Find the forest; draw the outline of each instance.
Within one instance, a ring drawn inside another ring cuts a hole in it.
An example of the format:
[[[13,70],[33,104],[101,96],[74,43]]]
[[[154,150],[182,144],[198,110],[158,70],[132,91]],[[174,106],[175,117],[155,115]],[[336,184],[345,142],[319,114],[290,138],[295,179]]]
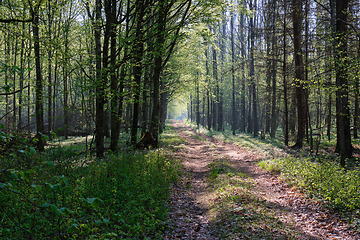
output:
[[[359,149],[360,143],[360,3],[355,0],[0,0],[0,238],[5,239],[325,239],[360,239]],[[299,210],[293,206],[293,202],[301,202]]]

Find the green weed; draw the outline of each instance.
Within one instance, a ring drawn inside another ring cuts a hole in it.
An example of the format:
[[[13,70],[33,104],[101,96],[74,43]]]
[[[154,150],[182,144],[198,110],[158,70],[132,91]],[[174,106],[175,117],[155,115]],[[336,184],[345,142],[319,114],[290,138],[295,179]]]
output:
[[[359,193],[360,189],[359,174],[358,170],[346,170],[340,167],[336,161],[325,161],[321,159],[297,159],[289,157],[290,158],[285,158],[278,161],[278,167],[281,171],[283,176],[291,182],[302,187],[310,194],[327,202],[332,206],[339,209],[352,211],[356,209],[360,209],[360,197]]]
[[[141,239],[149,238],[160,239],[162,233],[166,227],[167,206],[166,202],[170,192],[170,185],[180,177],[180,163],[172,158],[164,151],[160,150],[143,153],[110,153],[102,160],[98,160],[83,152],[83,148],[70,144],[60,148],[49,148],[46,152],[29,155],[32,167],[19,169],[11,164],[11,160],[6,157],[0,160],[3,166],[0,170],[0,207],[1,211],[0,238],[5,239]]]

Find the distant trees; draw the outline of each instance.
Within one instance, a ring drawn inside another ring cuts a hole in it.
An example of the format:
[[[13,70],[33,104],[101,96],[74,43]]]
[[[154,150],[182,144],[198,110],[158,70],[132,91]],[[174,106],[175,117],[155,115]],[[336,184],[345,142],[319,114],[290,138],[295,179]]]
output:
[[[168,103],[177,96],[184,95],[189,99],[189,118],[209,128],[222,131],[229,126],[233,133],[246,132],[263,138],[274,137],[282,131],[285,145],[301,147],[306,140],[313,149],[312,135],[321,134],[331,140],[333,130],[337,130],[337,149],[345,165],[345,159],[352,156],[351,129],[357,138],[359,126],[359,85],[358,80],[359,56],[359,3],[354,1],[270,0],[230,0],[226,1],[158,0],[110,0],[80,1],[76,0],[32,1],[0,1],[0,31],[3,37],[0,41],[1,83],[0,120],[7,132],[36,132],[40,151],[44,146],[44,136],[55,130],[61,136],[94,134],[98,158],[103,156],[106,148],[104,138],[110,137],[110,150],[115,151],[119,148],[118,142],[121,131],[130,133],[129,143],[136,146],[140,133],[150,132],[153,139],[153,147],[158,147],[158,138],[165,121]]]
[[[333,129],[337,129],[337,149],[342,159],[341,164],[345,165],[345,159],[352,156],[351,129],[357,137],[359,109],[359,92],[357,72],[359,55],[357,51],[349,51],[349,44],[357,50],[359,42],[359,27],[357,23],[360,17],[359,4],[350,1],[274,0],[239,1],[225,1],[225,5],[216,10],[218,19],[206,24],[212,35],[202,39],[208,43],[205,56],[200,56],[202,80],[199,84],[200,102],[207,110],[203,111],[206,128],[218,130],[216,117],[223,116],[224,126],[228,126],[234,134],[241,132],[252,133],[255,137],[261,132],[261,137],[275,137],[281,127],[285,145],[290,145],[296,148],[302,148],[304,141],[308,142],[310,149],[314,148],[313,136],[327,136],[330,142]],[[218,115],[218,107],[221,101],[218,97],[220,92],[224,93],[222,114]],[[224,48],[225,57],[215,59],[217,51]],[[219,72],[217,66],[224,66],[224,70]],[[192,112],[197,110],[190,105]],[[198,78],[193,72],[193,79]],[[337,126],[333,127],[336,119]]]

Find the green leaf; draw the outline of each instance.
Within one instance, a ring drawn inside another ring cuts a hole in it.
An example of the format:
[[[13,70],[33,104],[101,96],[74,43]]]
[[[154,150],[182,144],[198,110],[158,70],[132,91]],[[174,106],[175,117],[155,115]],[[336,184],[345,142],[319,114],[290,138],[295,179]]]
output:
[[[30,147],[29,150],[30,148],[30,153],[35,154],[36,154],[36,151],[34,147]]]
[[[103,217],[103,222],[106,224],[110,224],[110,221],[108,219],[104,218]]]
[[[84,200],[92,206],[92,207],[96,208],[103,204],[103,201],[100,199],[96,197],[97,198],[88,198]]]
[[[51,136],[52,134],[53,139],[57,138],[57,136],[56,132],[52,131],[50,131]]]
[[[79,229],[78,230],[79,225],[75,223],[73,224],[67,228],[67,232],[71,234],[72,233],[74,233],[78,231]]]
[[[43,134],[41,136],[43,140],[44,140],[48,141],[49,139],[49,137],[47,135]]]
[[[65,207],[62,207],[60,210],[61,214],[66,215],[74,213],[69,209]]]
[[[36,189],[37,191],[41,191],[42,187],[42,186],[34,184],[32,184],[31,187]]]
[[[50,167],[54,167],[55,166],[53,161],[46,161],[42,163],[44,163],[44,164]]]

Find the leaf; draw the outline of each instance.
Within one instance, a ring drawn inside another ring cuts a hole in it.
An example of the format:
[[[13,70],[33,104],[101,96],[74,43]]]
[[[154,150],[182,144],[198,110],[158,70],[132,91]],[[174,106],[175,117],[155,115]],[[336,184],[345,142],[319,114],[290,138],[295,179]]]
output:
[[[32,184],[31,187],[36,189],[37,191],[41,191],[42,187],[42,186],[34,184]]]
[[[69,209],[65,207],[63,207],[60,209],[60,213],[66,215],[74,213]]]
[[[76,232],[80,229],[78,229],[78,224],[73,224],[67,228],[67,232],[71,234]]]
[[[43,162],[44,164],[49,166],[50,167],[54,167],[55,166],[53,161],[47,161]]]
[[[53,139],[57,138],[57,136],[56,132],[52,131],[50,131],[51,136],[52,134]]]
[[[92,207],[96,208],[103,204],[103,201],[100,199],[96,197],[97,198],[88,198],[84,200],[92,206]]]
[[[103,217],[103,222],[106,224],[110,224],[110,221],[108,219],[104,218]]]
[[[41,136],[42,139],[48,141],[49,139],[49,137],[47,135],[43,134]]]
[[[34,147],[30,147],[29,150],[30,148],[30,153],[35,154],[36,154],[36,151]]]

